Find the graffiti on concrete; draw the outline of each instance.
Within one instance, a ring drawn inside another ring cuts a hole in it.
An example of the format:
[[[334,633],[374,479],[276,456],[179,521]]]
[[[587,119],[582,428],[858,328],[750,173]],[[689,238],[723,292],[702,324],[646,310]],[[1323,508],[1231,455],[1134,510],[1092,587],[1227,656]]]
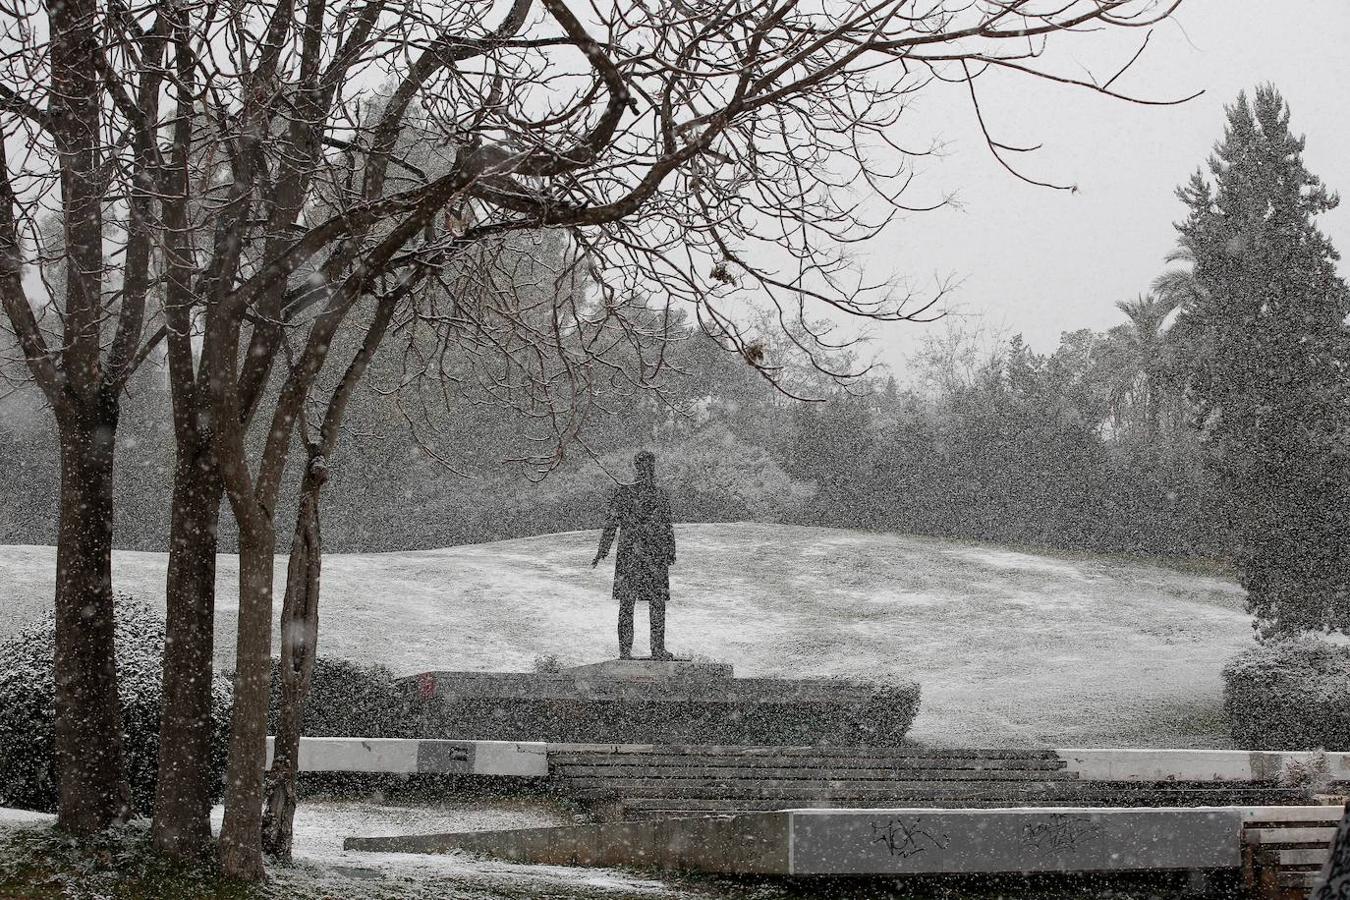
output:
[[[890,819],[885,825],[871,824],[872,835],[870,842],[883,844],[892,857],[909,858],[928,849],[944,849],[950,844],[950,836],[945,833],[935,834],[923,828],[919,817],[911,820]]]
[[[1064,814],[1053,814],[1049,817],[1024,825],[1024,842],[1029,848],[1047,852],[1073,852],[1090,845],[1100,845],[1104,839],[1103,826],[1089,817]]]

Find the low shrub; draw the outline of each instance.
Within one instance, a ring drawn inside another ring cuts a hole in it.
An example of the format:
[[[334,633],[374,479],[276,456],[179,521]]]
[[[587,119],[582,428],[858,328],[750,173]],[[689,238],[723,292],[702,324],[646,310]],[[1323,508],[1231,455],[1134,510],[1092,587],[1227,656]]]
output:
[[[1234,742],[1242,749],[1297,750],[1321,749],[1341,751],[1350,750],[1350,647],[1310,637],[1303,637],[1264,644],[1242,653],[1227,664],[1222,672],[1225,681],[1224,702]]]
[[[55,622],[52,614],[18,631],[0,644],[0,776],[0,806],[54,812],[57,800],[54,752],[55,691],[53,665]],[[130,597],[116,598],[116,654],[122,707],[125,762],[135,813],[150,813],[157,777],[160,717],[162,708],[162,660],[165,641],[165,625],[155,612]],[[224,681],[217,681],[213,706],[213,769],[218,792],[223,785],[228,727],[229,693]]]
[[[301,735],[308,737],[357,737],[378,738],[406,736],[407,726],[406,693],[392,672],[386,666],[364,664],[345,659],[320,657],[315,660],[309,697],[306,701],[301,724]],[[273,659],[272,695],[269,719],[269,734],[275,734],[280,700],[279,662]]]

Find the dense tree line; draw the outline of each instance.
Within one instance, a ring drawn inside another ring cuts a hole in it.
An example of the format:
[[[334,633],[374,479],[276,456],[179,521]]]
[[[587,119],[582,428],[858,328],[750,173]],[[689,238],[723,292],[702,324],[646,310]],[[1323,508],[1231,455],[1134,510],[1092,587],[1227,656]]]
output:
[[[1036,353],[1017,338],[989,345],[950,327],[933,334],[903,385],[885,373],[841,387],[808,365],[781,375],[781,388],[827,402],[797,403],[677,315],[664,323],[661,389],[616,381],[588,410],[568,454],[541,483],[529,478],[529,418],[493,400],[470,375],[480,361],[465,361],[451,392],[432,384],[429,397],[404,390],[409,362],[395,354],[376,359],[349,412],[342,450],[333,457],[326,539],[328,548],[348,552],[441,546],[593,527],[612,482],[627,476],[627,459],[640,445],[657,449],[681,518],[687,521],[757,520],[873,528],[1068,549],[1234,557],[1265,619],[1332,628],[1345,619],[1345,588],[1337,541],[1344,532],[1346,353],[1346,290],[1335,272],[1336,253],[1311,221],[1337,201],[1303,166],[1285,105],[1271,88],[1230,107],[1226,134],[1209,166],[1213,184],[1198,174],[1178,192],[1186,207],[1173,268],[1135,299],[1117,303],[1123,321],[1106,332],[1066,332],[1054,352]],[[161,411],[168,403],[168,379],[152,359],[129,383],[118,466],[119,547],[165,548],[175,444]],[[5,483],[0,541],[52,543],[58,474],[52,453],[56,434],[35,390],[20,389],[3,399]],[[790,335],[780,335],[765,357],[790,359]],[[234,548],[233,525],[225,515],[221,529],[223,547]],[[1321,601],[1302,603],[1310,584]]]
[[[395,358],[380,359],[349,414],[342,448],[333,458],[324,543],[339,552],[427,548],[595,527],[615,479],[628,478],[632,453],[641,446],[656,449],[680,519],[687,521],[758,520],[909,532],[1072,549],[1182,555],[1216,553],[1221,541],[1206,510],[1215,492],[1181,402],[1149,377],[1151,365],[1135,352],[1139,326],[1131,320],[1107,333],[1069,332],[1053,354],[1037,354],[1016,338],[989,347],[956,331],[930,341],[912,386],[884,373],[834,390],[801,374],[800,391],[824,402],[796,402],[765,383],[752,368],[680,324],[667,352],[673,369],[664,399],[638,389],[617,392],[587,422],[571,455],[548,477],[536,482],[514,458],[529,454],[527,422],[463,387],[446,407],[387,399],[401,368]],[[119,547],[164,550],[173,438],[154,416],[130,416],[123,428],[129,451],[120,456]],[[38,507],[57,477],[53,467],[41,470],[41,444],[54,440],[41,417],[15,413],[0,424],[14,437],[5,444],[25,478],[7,481],[3,542],[50,543],[50,521]],[[164,382],[149,369],[136,382],[130,403],[166,403]],[[233,548],[233,525],[224,516],[221,544]]]

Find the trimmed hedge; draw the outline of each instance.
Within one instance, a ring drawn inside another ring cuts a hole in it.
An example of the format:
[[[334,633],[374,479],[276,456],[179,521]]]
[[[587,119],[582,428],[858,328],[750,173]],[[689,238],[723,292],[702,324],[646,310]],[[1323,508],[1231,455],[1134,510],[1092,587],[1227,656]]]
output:
[[[1225,682],[1224,702],[1234,742],[1242,749],[1350,751],[1350,647],[1307,636],[1262,645],[1247,651],[1230,661],[1222,671]]]
[[[364,664],[345,659],[319,657],[315,661],[310,690],[302,716],[301,735],[308,737],[350,737],[389,738],[409,736],[408,712],[404,691],[391,671],[386,666]],[[272,668],[271,699],[269,714],[269,734],[275,734],[280,700],[279,660],[274,658]]]
[[[55,690],[53,668],[55,615],[51,614],[0,642],[0,806],[49,812],[56,811],[57,788],[54,764]],[[133,598],[119,596],[116,601],[116,653],[123,718],[124,753],[134,812],[148,814],[151,809],[157,777],[160,719],[162,707],[162,662],[166,629],[159,615]],[[214,687],[213,718],[213,767],[218,797],[223,790],[230,700],[227,685],[218,679]]]

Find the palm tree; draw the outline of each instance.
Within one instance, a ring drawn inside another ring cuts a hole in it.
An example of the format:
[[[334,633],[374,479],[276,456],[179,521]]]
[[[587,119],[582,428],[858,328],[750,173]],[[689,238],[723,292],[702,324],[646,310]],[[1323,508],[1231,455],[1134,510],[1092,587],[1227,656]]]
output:
[[[1139,295],[1135,300],[1119,301],[1115,304],[1130,321],[1110,330],[1105,356],[1114,376],[1109,379],[1111,404],[1120,418],[1120,410],[1127,408],[1135,426],[1142,426],[1146,440],[1150,445],[1158,438],[1160,415],[1160,397],[1168,363],[1166,321],[1177,305],[1175,294],[1155,292]]]
[[[1195,255],[1183,242],[1167,255],[1166,262],[1184,264],[1165,271],[1154,280],[1151,287],[1153,293],[1178,312],[1166,329],[1161,366],[1157,372],[1159,384],[1174,401],[1176,418],[1180,418],[1183,408],[1181,401],[1184,397],[1188,370],[1194,358],[1203,351],[1203,331],[1197,318],[1197,307],[1202,305],[1208,297],[1206,289],[1194,272]]]

